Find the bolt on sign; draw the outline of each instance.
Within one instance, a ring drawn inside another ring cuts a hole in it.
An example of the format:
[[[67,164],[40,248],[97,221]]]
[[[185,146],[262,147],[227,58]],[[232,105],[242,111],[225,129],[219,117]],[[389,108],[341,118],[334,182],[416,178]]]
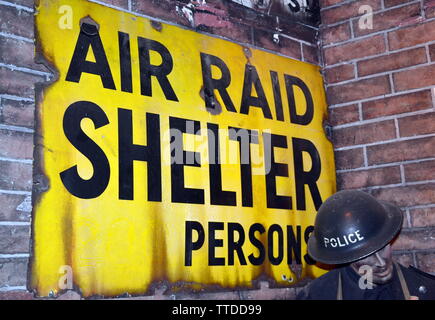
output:
[[[322,124],[327,115],[327,106],[319,67],[174,26],[160,23],[85,1],[40,0],[36,9],[37,55],[55,70],[57,79],[38,94],[37,154],[35,158],[35,179],[42,177],[34,190],[34,211],[31,286],[40,296],[58,294],[62,289],[75,287],[86,297],[95,295],[148,294],[156,284],[163,283],[175,290],[254,288],[258,279],[268,279],[273,286],[291,286],[308,277],[315,277],[324,273],[306,253],[307,240],[312,231],[316,212],[323,200],[335,192],[335,172],[332,145],[325,135]]]

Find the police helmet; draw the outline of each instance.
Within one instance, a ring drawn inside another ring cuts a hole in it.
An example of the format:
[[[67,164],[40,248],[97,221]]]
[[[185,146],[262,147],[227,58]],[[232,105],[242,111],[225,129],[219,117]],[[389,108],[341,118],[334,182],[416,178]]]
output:
[[[372,196],[364,192],[355,190],[347,190],[338,192],[327,199],[320,207],[316,216],[314,229],[308,241],[308,254],[317,261],[326,264],[343,264],[352,262],[366,257],[381,249],[392,240],[402,227],[403,214],[399,208],[386,202],[377,200]]]

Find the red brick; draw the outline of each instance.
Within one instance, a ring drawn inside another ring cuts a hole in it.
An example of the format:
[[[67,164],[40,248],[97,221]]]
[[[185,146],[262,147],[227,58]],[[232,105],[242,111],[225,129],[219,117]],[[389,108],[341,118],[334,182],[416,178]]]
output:
[[[25,133],[6,130],[0,130],[0,156],[9,158],[22,159],[33,159],[33,135],[29,133]]]
[[[419,269],[425,272],[430,273],[435,273],[435,253],[432,253],[428,252],[426,253],[418,253],[417,252],[416,257],[418,264]]]
[[[36,70],[48,72],[49,70],[41,64],[36,64],[34,61],[34,52],[35,48],[33,44],[23,41],[13,39],[9,38],[0,38],[0,61],[4,63],[34,69]]]
[[[429,184],[426,184],[385,188],[373,189],[371,193],[378,199],[388,201],[394,203],[399,206],[413,206],[431,204],[435,196],[435,186],[434,182]]]
[[[29,235],[30,233],[29,226],[0,226],[0,253],[4,254],[23,253],[29,253]]]
[[[406,267],[411,266],[409,265],[414,265],[413,258],[412,254],[407,253],[409,254],[397,253],[393,252],[393,259],[397,262]]]
[[[298,23],[289,19],[278,19],[278,26],[280,33],[314,44],[316,44],[317,40],[318,29],[307,26],[303,24]],[[266,29],[273,30],[273,24],[269,24],[263,27]],[[257,22],[258,18],[256,18],[253,27],[260,28],[258,21]],[[277,18],[271,17],[275,20]],[[251,11],[250,9],[246,11]]]
[[[367,147],[367,154],[369,165],[376,164],[405,161],[408,160],[414,160],[431,157],[435,154],[435,137],[428,137],[424,138],[421,138],[377,145]]]
[[[0,292],[0,300],[33,300],[35,299],[32,293],[31,292],[23,291],[10,291],[6,292]]]
[[[395,126],[393,119],[388,121],[379,122],[349,127],[338,129],[334,129],[333,135],[334,145],[335,147],[339,147],[371,143],[379,141],[388,140],[394,139],[396,137]]]
[[[400,135],[401,137],[410,136],[421,135],[426,134],[435,133],[435,113],[429,113],[417,115],[401,118],[398,120]]]
[[[435,44],[433,44],[429,46],[429,52],[431,61],[435,61]]]
[[[0,211],[0,221],[30,221],[30,206],[24,205],[23,204],[28,196],[24,195],[10,194],[0,194],[0,204],[1,202]]]
[[[334,152],[335,158],[336,170],[342,170],[359,168],[364,166],[364,158],[363,149],[361,148],[356,148],[352,149],[336,151]]]
[[[409,50],[378,57],[373,58],[357,62],[358,72],[358,76],[364,76],[372,74],[394,70],[412,66],[428,62],[427,61],[426,52],[426,48],[418,48]]]
[[[252,32],[251,27],[241,24],[232,23],[228,23],[227,27],[221,27],[201,26],[196,30],[206,32],[217,35],[233,40],[240,42],[247,43],[252,43]]]
[[[337,181],[338,189],[342,190],[351,189],[358,189],[367,187],[400,183],[401,182],[400,169],[397,165],[394,167],[389,167],[366,170],[347,172],[337,173]]]
[[[323,45],[326,45],[344,41],[350,39],[351,37],[351,33],[349,21],[345,23],[341,24],[335,26],[322,28],[320,31],[321,33],[321,37],[323,41]]]
[[[373,15],[373,29],[359,29],[359,19],[354,20],[353,25],[354,34],[356,37],[361,36],[375,32],[383,30],[397,27],[401,22],[411,18],[412,17],[420,16],[420,3],[414,4],[381,12]]]
[[[326,82],[329,84],[335,83],[347,80],[353,79],[355,76],[355,68],[353,64],[344,64],[335,67],[324,69],[324,73]]]
[[[402,230],[397,239],[393,244],[392,248],[395,250],[418,250],[431,249],[435,247],[435,229],[427,229],[429,230],[410,231],[406,231]]]
[[[0,94],[6,94],[15,95],[28,98],[35,98],[34,85],[37,82],[44,82],[44,77],[25,73],[17,71],[12,71],[8,69],[4,68],[0,68]]]
[[[423,161],[418,163],[408,164],[404,166],[405,174],[405,179],[407,182],[411,181],[434,180],[435,180],[435,161]]]
[[[372,7],[373,11],[375,11],[381,8],[381,0],[362,0],[360,1],[355,1],[338,7],[330,8],[332,9],[327,9],[321,12],[321,17],[322,23],[326,24],[330,24],[349,19],[360,15],[359,8],[363,5],[368,5]]]
[[[126,9],[128,9],[128,0],[100,0],[100,1],[108,4],[111,5]]]
[[[430,19],[435,17],[435,7],[428,7],[426,8],[425,9],[425,15],[426,19]]]
[[[413,227],[434,227],[435,225],[435,207],[431,207],[429,208],[423,208],[411,209],[410,212],[412,224]]]
[[[432,108],[431,90],[424,90],[418,92],[389,97],[367,102],[362,103],[362,109],[363,119],[372,119],[377,117],[381,117],[391,115],[398,114]]]
[[[414,0],[384,0],[384,3],[385,7],[391,7],[396,6],[407,3],[412,1]]]
[[[435,21],[431,21],[423,24],[414,25],[393,31],[388,33],[388,38],[389,46],[390,50],[395,50],[407,47],[413,46],[435,40]]]
[[[391,92],[389,79],[388,76],[380,76],[373,78],[365,79],[344,84],[332,86],[327,88],[328,101],[330,105],[354,101],[383,95],[387,94]]]
[[[433,0],[425,0],[424,3],[424,7],[425,15],[426,19],[434,18],[435,16],[435,1]]]
[[[339,3],[344,1],[346,0],[320,0],[320,4],[321,8],[323,8],[331,6]]]
[[[256,46],[271,50],[282,54],[291,57],[301,60],[301,43],[282,36],[279,37],[279,43],[274,42],[274,33],[265,30],[255,29],[254,32],[254,43]]]
[[[32,180],[33,182],[32,173],[32,165],[30,164],[20,163],[8,161],[0,161],[0,189],[13,190],[28,191],[32,191]]]
[[[19,10],[13,7],[1,5],[0,13],[1,31],[7,33],[29,38],[34,38],[34,22],[33,13],[28,12],[23,10]]]
[[[304,57],[304,61],[314,64],[318,65],[319,63],[318,53],[318,49],[317,47],[309,46],[302,44],[303,53]]]
[[[359,120],[359,110],[358,105],[354,104],[352,105],[351,105],[335,108],[330,109],[329,114],[329,119],[328,117],[329,123],[333,126],[334,126],[347,123],[355,122]]]
[[[132,0],[132,11],[138,12],[138,13],[165,20],[182,25],[189,27],[192,27],[190,23],[187,18],[181,15],[177,11],[177,5],[180,9],[180,3],[177,1],[172,1],[150,0],[146,1],[140,0]]]
[[[250,26],[259,28],[275,30],[279,27],[284,33],[291,32],[291,28],[294,27],[295,23],[291,21],[287,24],[286,21],[277,21],[276,17],[257,11],[251,10],[245,7],[231,1],[227,1],[226,5],[228,12],[227,18],[231,21],[240,24],[246,24]],[[281,26],[278,24],[281,23]]]
[[[25,286],[27,282],[27,270],[28,260],[21,258],[19,259],[0,259],[0,287],[13,286]]]
[[[398,91],[408,90],[423,87],[430,86],[435,84],[435,77],[433,76],[435,73],[435,64],[432,65],[419,67],[414,69],[395,73],[393,75],[394,88]]]
[[[22,126],[30,128],[34,128],[34,103],[32,102],[16,101],[3,99],[2,104],[0,110],[0,122],[4,124],[18,126]]]
[[[355,41],[341,45],[330,47],[324,49],[324,53],[326,62],[326,65],[331,65],[336,64],[340,62],[347,61],[355,59],[367,57],[385,52],[386,48],[384,39],[382,35],[377,35],[377,36]]]
[[[34,6],[35,0],[13,0],[8,2],[12,2],[19,5],[25,6],[31,8],[35,7]]]

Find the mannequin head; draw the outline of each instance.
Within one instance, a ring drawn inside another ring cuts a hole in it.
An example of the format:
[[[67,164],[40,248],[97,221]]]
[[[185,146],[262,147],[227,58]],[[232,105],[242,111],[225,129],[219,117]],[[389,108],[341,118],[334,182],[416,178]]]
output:
[[[392,279],[393,273],[393,262],[392,255],[391,246],[392,245],[388,244],[378,251],[370,255],[363,259],[351,263],[351,267],[361,276],[365,275],[364,274],[361,268],[363,266],[369,266],[372,270],[372,284],[377,285],[388,283]]]

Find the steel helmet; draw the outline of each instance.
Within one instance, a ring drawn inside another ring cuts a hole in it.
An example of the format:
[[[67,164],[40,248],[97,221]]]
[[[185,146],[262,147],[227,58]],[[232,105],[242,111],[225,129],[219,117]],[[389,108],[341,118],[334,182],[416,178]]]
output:
[[[400,230],[402,225],[403,215],[399,208],[386,202],[377,200],[372,196],[364,192],[355,190],[339,191],[327,199],[319,208],[315,221],[314,231],[312,232],[308,242],[308,252],[315,260],[325,264],[340,264],[349,263],[366,257],[382,248],[391,241]]]

